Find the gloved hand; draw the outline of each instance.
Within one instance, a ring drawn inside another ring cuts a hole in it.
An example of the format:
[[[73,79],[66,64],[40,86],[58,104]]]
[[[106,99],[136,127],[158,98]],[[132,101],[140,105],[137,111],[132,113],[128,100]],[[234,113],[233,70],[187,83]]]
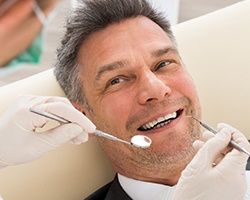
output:
[[[35,96],[25,95],[20,95],[15,100],[8,110],[0,119],[0,167],[6,167],[4,166],[19,164],[27,162],[40,158],[40,157],[64,143],[70,141],[76,144],[79,144],[88,140],[88,133],[92,133],[95,129],[95,125],[86,117],[82,113],[75,109],[72,105],[66,98],[58,97]],[[30,112],[29,109],[30,107],[42,110],[59,116],[73,122],[68,124],[62,124],[50,130],[40,133],[35,132],[35,129],[39,127],[43,127],[50,119],[44,117]]]
[[[226,124],[218,124],[219,133],[215,135],[208,131],[204,132],[204,136],[206,143],[197,140],[194,144],[194,147],[200,149],[196,155],[183,172],[176,187],[172,200],[225,200],[242,200],[246,192],[247,188],[245,173],[245,169],[248,156],[244,153],[232,148],[228,145],[231,139],[231,138],[243,147],[249,151],[250,150],[250,146],[244,135],[237,130]]]

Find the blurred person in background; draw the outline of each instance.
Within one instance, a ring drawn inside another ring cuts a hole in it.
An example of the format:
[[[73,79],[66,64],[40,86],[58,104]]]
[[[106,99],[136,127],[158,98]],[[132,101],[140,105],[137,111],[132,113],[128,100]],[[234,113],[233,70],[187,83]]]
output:
[[[12,66],[21,63],[30,63],[34,64],[39,63],[42,52],[43,42],[43,38],[42,31],[44,27],[48,22],[52,13],[58,2],[58,0],[0,0],[0,42],[1,46],[0,51],[0,67]]]

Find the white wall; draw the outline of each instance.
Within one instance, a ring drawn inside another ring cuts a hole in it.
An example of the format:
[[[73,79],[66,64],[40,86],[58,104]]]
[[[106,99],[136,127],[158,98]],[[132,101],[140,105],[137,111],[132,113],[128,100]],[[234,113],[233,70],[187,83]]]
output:
[[[173,25],[178,23],[179,12],[179,8],[180,0],[149,0],[156,8],[164,12],[170,21],[171,24]]]

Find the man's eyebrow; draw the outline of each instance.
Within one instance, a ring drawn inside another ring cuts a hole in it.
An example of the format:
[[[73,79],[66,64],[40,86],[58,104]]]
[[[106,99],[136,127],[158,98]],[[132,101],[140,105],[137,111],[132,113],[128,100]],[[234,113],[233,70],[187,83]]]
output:
[[[100,67],[95,77],[95,82],[96,82],[100,79],[102,75],[110,71],[121,68],[127,66],[129,62],[126,60],[122,60],[120,61],[116,61],[114,62]],[[159,57],[164,55],[170,52],[177,53],[178,55],[178,52],[176,48],[169,46],[163,48],[162,49],[158,49],[151,52],[151,56],[154,57]]]
[[[178,52],[176,48],[167,46],[168,47],[161,48],[163,49],[158,49],[151,52],[151,56],[154,57],[159,57],[164,55],[170,52],[178,54]]]
[[[116,61],[112,63],[105,65],[99,68],[99,69],[95,77],[95,81],[98,81],[101,77],[104,74],[110,71],[124,67],[127,65],[128,65],[128,61],[122,60],[124,61]]]

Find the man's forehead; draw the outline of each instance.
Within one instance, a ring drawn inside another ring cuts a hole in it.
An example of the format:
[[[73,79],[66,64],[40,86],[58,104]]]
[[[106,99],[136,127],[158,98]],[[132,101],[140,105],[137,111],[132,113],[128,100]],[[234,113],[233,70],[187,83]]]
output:
[[[113,62],[118,62],[128,58],[126,58],[130,51],[133,52],[136,48],[139,51],[143,51],[155,56],[163,54],[167,51],[176,51],[170,39],[164,31],[155,23],[149,19],[145,17],[135,17],[137,18],[128,19],[122,22],[110,25],[102,30],[97,31],[93,33],[86,39],[82,45],[80,50],[79,55],[80,62],[88,63],[88,61],[92,64],[100,66],[108,65]]]

